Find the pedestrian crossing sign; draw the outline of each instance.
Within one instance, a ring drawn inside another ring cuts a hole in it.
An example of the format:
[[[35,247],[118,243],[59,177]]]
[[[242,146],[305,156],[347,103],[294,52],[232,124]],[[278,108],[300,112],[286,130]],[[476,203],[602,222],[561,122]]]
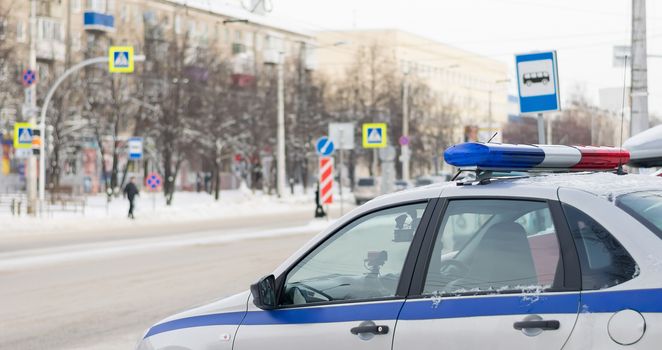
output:
[[[32,124],[28,123],[15,123],[14,130],[14,136],[13,141],[15,149],[28,149],[32,148],[33,131]]]
[[[109,50],[109,71],[112,73],[132,73],[134,70],[134,51],[133,47],[127,46],[112,46]]]
[[[387,146],[387,123],[367,123],[362,125],[362,130],[363,148],[383,148]]]

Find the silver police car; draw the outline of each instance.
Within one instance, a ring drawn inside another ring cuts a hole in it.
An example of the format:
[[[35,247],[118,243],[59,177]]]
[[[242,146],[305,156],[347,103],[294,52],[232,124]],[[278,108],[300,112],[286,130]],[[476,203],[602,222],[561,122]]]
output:
[[[662,342],[662,178],[624,174],[620,167],[628,156],[619,150],[480,144],[464,144],[446,152],[447,162],[476,171],[477,175],[471,182],[452,182],[413,189],[379,197],[345,215],[246,292],[172,316],[153,325],[139,344],[138,350],[230,349],[241,350],[270,349],[355,349],[376,350],[449,349],[619,349],[630,345],[638,349],[659,349]],[[488,169],[527,171],[533,169],[555,169],[547,173],[511,178],[493,178]],[[581,172],[555,174],[563,169]]]

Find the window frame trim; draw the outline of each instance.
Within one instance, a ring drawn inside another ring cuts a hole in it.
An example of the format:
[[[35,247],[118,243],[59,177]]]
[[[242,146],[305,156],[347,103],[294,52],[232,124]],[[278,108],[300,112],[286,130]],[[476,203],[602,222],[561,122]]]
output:
[[[421,251],[408,293],[407,299],[420,299],[431,297],[423,293],[429,267],[434,251],[434,247],[444,218],[447,212],[450,202],[464,200],[502,200],[532,202],[546,203],[550,212],[559,244],[560,258],[563,266],[562,273],[563,286],[559,288],[547,289],[544,293],[581,292],[581,274],[578,255],[568,224],[562,209],[560,201],[556,200],[526,197],[493,195],[491,196],[458,196],[441,198],[433,216],[432,221],[428,228],[424,243],[425,251]],[[452,293],[453,297],[508,295],[525,293],[525,290],[506,290],[498,292],[485,291],[458,293]],[[441,298],[450,294],[441,294]]]
[[[379,302],[383,301],[404,300],[407,296],[416,262],[411,260],[418,257],[420,249],[429,228],[430,220],[438,204],[439,198],[425,198],[389,204],[369,210],[347,221],[330,233],[325,237],[317,242],[302,254],[278,276],[276,276],[276,293],[278,304],[275,309],[287,309],[356,303]],[[365,299],[339,300],[327,301],[296,305],[282,305],[285,280],[292,270],[302,261],[319,247],[347,227],[368,216],[381,211],[416,204],[425,204],[423,215],[414,235],[414,239],[410,245],[403,266],[402,272],[396,288],[395,296]]]

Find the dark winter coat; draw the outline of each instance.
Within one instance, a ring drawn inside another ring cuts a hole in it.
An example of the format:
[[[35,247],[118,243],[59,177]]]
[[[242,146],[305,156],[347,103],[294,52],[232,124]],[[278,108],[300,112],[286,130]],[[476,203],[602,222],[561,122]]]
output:
[[[134,183],[129,183],[125,186],[124,191],[124,195],[131,201],[133,201],[136,195],[139,195],[139,191],[137,187]]]

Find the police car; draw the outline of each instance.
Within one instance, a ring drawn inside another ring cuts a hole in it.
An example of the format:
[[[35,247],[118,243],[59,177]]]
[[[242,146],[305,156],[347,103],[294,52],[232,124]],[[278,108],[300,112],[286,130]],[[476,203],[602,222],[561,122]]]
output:
[[[625,175],[619,166],[628,162],[629,152],[614,148],[464,143],[445,151],[446,162],[477,174],[472,180],[434,185],[382,196],[346,215],[299,250],[271,274],[259,280],[246,292],[166,318],[147,330],[138,349],[236,349],[367,349],[620,349],[631,345],[637,349],[659,349],[662,343],[662,178],[640,175]],[[490,172],[528,171],[525,177],[495,178]]]

